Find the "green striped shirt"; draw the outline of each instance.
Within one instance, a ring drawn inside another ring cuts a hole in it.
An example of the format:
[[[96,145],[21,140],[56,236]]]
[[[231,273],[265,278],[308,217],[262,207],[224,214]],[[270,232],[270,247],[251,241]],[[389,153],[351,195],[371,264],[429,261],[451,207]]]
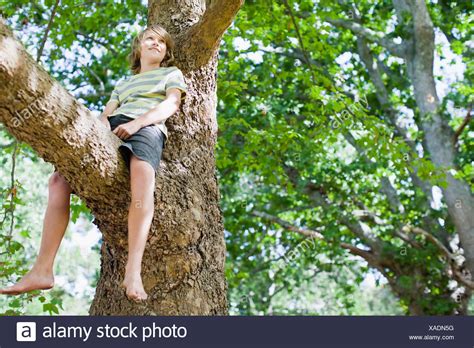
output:
[[[166,91],[171,88],[179,88],[182,92],[182,101],[186,93],[186,87],[182,72],[176,67],[171,67],[162,67],[134,75],[127,79],[118,83],[113,91],[109,101],[117,101],[119,106],[109,117],[121,114],[128,116],[135,119],[155,107],[166,98]],[[166,138],[168,137],[166,125],[163,122],[156,125],[163,131]]]

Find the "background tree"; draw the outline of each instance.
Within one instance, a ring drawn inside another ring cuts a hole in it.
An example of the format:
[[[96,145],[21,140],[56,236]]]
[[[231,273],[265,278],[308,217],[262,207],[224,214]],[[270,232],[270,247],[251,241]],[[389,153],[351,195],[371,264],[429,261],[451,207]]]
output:
[[[170,138],[164,155],[161,172],[157,179],[156,211],[143,264],[145,289],[149,292],[151,299],[145,306],[137,306],[127,300],[119,285],[126,256],[126,218],[130,196],[128,178],[125,166],[116,149],[119,142],[92,115],[40,66],[35,63],[4,23],[0,23],[0,52],[1,108],[0,119],[12,135],[29,144],[45,160],[55,164],[94,215],[94,222],[103,234],[101,253],[101,272],[90,314],[225,314],[227,310],[224,265],[225,248],[221,215],[218,202],[219,194],[215,173],[214,149],[217,133],[215,114],[215,72],[220,39],[241,5],[240,1],[201,2],[192,1],[170,4],[160,1],[150,1],[148,5],[148,24],[161,23],[177,40],[177,65],[185,75],[189,93],[181,112],[167,123],[174,137]],[[93,36],[90,31],[98,29],[87,21],[87,15],[103,5],[99,2],[91,2],[77,12],[75,2],[64,1],[57,14],[83,19],[83,23],[59,34]],[[105,13],[103,23],[110,23]]]
[[[317,286],[318,273],[331,272],[349,262],[356,276],[349,284],[343,276],[338,283],[349,298],[371,269],[383,275],[407,314],[442,314],[465,313],[472,290],[473,214],[472,134],[469,116],[473,88],[467,83],[473,72],[468,59],[466,44],[472,34],[472,26],[468,26],[469,5],[443,2],[407,1],[330,2],[317,1],[248,2],[238,17],[221,51],[223,66],[221,70],[219,121],[222,136],[219,143],[219,165],[226,225],[228,231],[228,274],[231,302],[245,312],[269,313],[276,292],[291,294],[302,286]],[[434,56],[439,64],[447,70],[433,70]],[[355,264],[349,253],[364,261]],[[245,33],[237,46],[235,36]]]

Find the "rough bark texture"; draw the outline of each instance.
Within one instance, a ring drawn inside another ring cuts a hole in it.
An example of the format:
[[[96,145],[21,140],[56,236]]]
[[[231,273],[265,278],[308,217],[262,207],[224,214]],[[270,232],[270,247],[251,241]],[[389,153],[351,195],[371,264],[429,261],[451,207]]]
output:
[[[216,107],[216,83],[217,51],[221,37],[242,4],[242,1],[149,1],[149,24],[161,23],[176,38],[178,67],[183,71],[189,91],[181,110],[167,121],[170,134],[156,180],[154,219],[144,255],[142,276],[149,299],[144,305],[138,305],[126,299],[121,285],[127,253],[127,216],[130,199],[128,172],[117,148],[121,141],[110,132],[41,68],[32,59],[4,24],[0,23],[0,119],[15,137],[31,145],[43,159],[54,164],[92,211],[95,223],[103,234],[101,271],[96,294],[90,310],[91,315],[220,315],[227,314],[226,283],[224,275],[225,247],[222,216],[219,204],[219,192],[215,168],[214,150],[217,136]],[[203,33],[207,37],[200,37],[195,33]]]

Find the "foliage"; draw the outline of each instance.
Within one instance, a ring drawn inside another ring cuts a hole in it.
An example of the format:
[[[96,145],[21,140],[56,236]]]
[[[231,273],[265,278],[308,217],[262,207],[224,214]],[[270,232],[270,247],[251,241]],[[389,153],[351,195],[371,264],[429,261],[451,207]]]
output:
[[[419,238],[424,248],[414,248],[396,234],[398,228],[406,224],[422,226],[427,219],[443,221],[446,233],[454,240],[456,233],[443,204],[438,210],[428,206],[425,194],[410,181],[415,164],[420,178],[440,187],[445,186],[444,173],[427,159],[412,151],[397,135],[359,57],[354,34],[333,26],[325,20],[339,18],[352,19],[356,6],[361,14],[362,23],[391,37],[406,35],[402,24],[395,23],[392,3],[365,1],[352,4],[323,1],[274,2],[250,1],[243,8],[225,37],[220,53],[218,93],[220,100],[218,111],[220,135],[217,151],[228,249],[227,270],[230,287],[230,303],[233,311],[244,314],[261,314],[286,303],[275,303],[274,292],[278,288],[290,295],[298,288],[311,289],[312,269],[322,272],[327,267],[333,271],[350,263],[348,255],[339,245],[343,242],[367,248],[367,244],[341,221],[354,215],[356,211],[370,211],[382,220],[383,225],[367,219],[361,222],[382,240],[385,255],[403,271],[398,275],[388,268],[378,269],[404,292],[396,294],[401,302],[391,308],[395,314],[402,308],[408,313],[411,300],[405,293],[420,280],[426,293],[420,304],[425,312],[433,314],[451,313],[458,304],[449,295],[452,284],[445,271],[446,261],[434,246]],[[416,126],[418,111],[404,65],[374,44],[370,48],[383,66],[383,76],[393,108],[402,116],[398,120],[411,123],[410,134],[415,141],[420,141],[422,135]],[[280,224],[262,218],[254,212],[264,212],[290,223],[297,228],[317,230],[324,235],[326,241],[317,243],[277,272],[272,271],[274,264],[305,240]],[[444,99],[445,113],[454,129],[463,121],[452,110],[467,110],[469,68],[458,80],[450,82],[444,74],[439,77],[449,90]],[[460,135],[459,150],[460,178],[472,183],[472,131],[468,128]],[[437,23],[447,23],[456,40],[451,42],[451,49],[464,60],[466,51],[455,49],[457,42],[467,42],[471,29],[467,25],[453,21],[452,12],[447,20],[438,18]],[[406,211],[395,211],[381,189],[381,181],[390,181]],[[358,286],[367,275],[368,268],[358,262],[349,267],[359,270],[353,286]],[[326,203],[315,203],[308,193],[307,187],[316,187]],[[338,284],[346,299],[353,296],[342,279]],[[348,304],[345,313],[351,314],[362,309]],[[349,130],[359,149],[347,144]],[[467,16],[467,7],[453,10],[461,16]],[[443,12],[433,4],[432,9],[442,18]],[[418,280],[413,273],[413,269],[423,270]],[[320,263],[320,257],[330,260],[330,264]]]

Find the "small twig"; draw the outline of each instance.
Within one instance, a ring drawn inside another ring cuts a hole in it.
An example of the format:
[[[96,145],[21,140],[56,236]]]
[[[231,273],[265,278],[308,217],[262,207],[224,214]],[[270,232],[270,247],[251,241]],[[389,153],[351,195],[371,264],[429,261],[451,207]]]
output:
[[[453,137],[453,144],[456,146],[458,139],[460,135],[463,131],[466,126],[468,125],[472,118],[471,114],[472,108],[472,103],[471,103],[468,110],[467,114],[462,123],[458,128],[455,133]]]
[[[56,13],[57,8],[59,4],[60,0],[56,0],[56,2],[54,6],[46,29],[42,40],[41,42],[39,52],[38,50],[36,61],[39,62],[42,55],[45,44],[50,30],[52,26],[52,23]]]
[[[252,211],[252,215],[260,217],[278,224],[283,227],[289,230],[310,238],[320,239],[324,239],[323,235],[320,232],[303,228],[298,227],[281,219],[277,217],[264,212],[256,211]]]
[[[18,141],[14,139],[14,148],[12,154],[12,167],[10,175],[11,186],[9,191],[10,197],[10,205],[8,211],[10,215],[10,227],[7,236],[7,245],[6,250],[9,250],[10,244],[12,238],[15,218],[14,213],[15,212],[14,205],[14,200],[17,194],[17,189],[15,183],[15,179],[16,159],[18,147]],[[5,213],[4,221],[7,213],[6,211]],[[12,254],[8,254],[9,258]]]
[[[99,92],[103,93],[105,90],[105,86],[103,81],[102,80],[89,66],[85,65],[84,67],[88,70],[91,75],[99,82]]]
[[[304,43],[302,37],[300,33],[299,28],[297,23],[290,5],[289,4],[287,0],[283,0],[283,2],[289,13],[294,26],[303,55],[306,62],[309,67],[312,65],[307,52],[304,46]],[[310,71],[312,76],[313,81],[315,80],[314,73],[312,69],[310,67]]]
[[[118,53],[113,46],[108,43],[95,38],[87,34],[77,30],[73,32],[76,34],[77,37],[79,35],[84,37],[84,39],[90,42],[100,45],[111,52],[112,54],[117,55],[118,55]]]

